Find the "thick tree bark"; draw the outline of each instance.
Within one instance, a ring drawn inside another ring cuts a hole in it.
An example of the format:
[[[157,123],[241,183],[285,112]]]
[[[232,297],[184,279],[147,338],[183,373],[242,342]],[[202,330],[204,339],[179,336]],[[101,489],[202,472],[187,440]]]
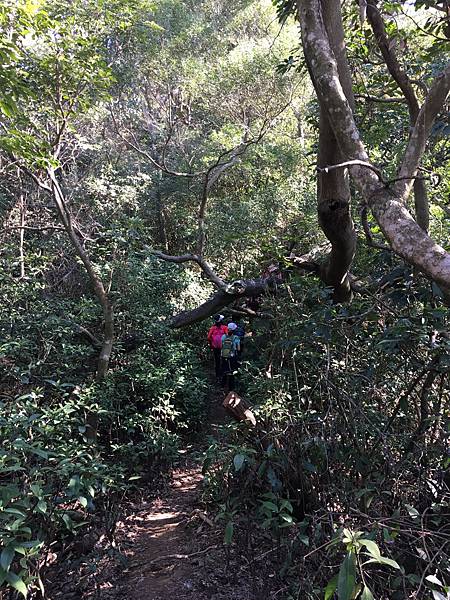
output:
[[[367,8],[367,16],[373,31],[378,46],[384,59],[389,72],[401,90],[405,98],[408,108],[411,129],[415,126],[420,111],[420,107],[412,84],[407,74],[402,68],[393,49],[392,41],[388,37],[380,11],[378,7],[378,0],[369,0]],[[426,186],[424,180],[417,178],[414,182],[414,193],[416,220],[422,229],[427,232],[429,227],[429,210]]]
[[[320,266],[319,275],[323,281],[334,289],[334,300],[338,302],[351,301],[352,293],[348,274],[356,249],[356,235],[351,214],[351,198],[348,174],[343,170],[330,171],[322,170],[318,176],[317,199],[319,223],[326,236],[331,243],[331,251],[325,262]],[[340,77],[349,105],[354,106],[351,79],[345,48],[343,27],[339,0],[320,0],[325,22],[330,24],[327,31],[331,47],[335,57]],[[320,112],[319,149],[317,162],[319,168],[339,163],[344,159],[331,126],[326,106],[321,102],[319,96]],[[310,66],[311,77],[315,86],[313,70]]]
[[[215,314],[225,307],[237,300],[248,297],[257,297],[268,293],[272,293],[276,288],[276,280],[265,278],[259,279],[241,280],[234,282],[228,286],[227,290],[220,289],[207,301],[198,307],[192,310],[183,312],[175,316],[172,320],[170,325],[174,328],[178,328],[198,322],[202,321],[208,317]]]
[[[361,166],[351,166],[350,171],[393,250],[407,261],[421,270],[439,285],[448,299],[450,299],[450,255],[438,245],[420,228],[406,208],[405,201],[412,187],[412,182],[417,170],[433,121],[445,102],[450,86],[450,65],[435,81],[421,109],[407,147],[399,173],[399,179],[393,188],[386,187],[372,169]],[[320,101],[326,107],[332,127],[344,157],[349,160],[359,160],[368,163],[369,159],[355,123],[351,107],[346,97],[340,81],[336,61],[331,49],[323,22],[320,0],[298,0],[304,52],[311,69]]]

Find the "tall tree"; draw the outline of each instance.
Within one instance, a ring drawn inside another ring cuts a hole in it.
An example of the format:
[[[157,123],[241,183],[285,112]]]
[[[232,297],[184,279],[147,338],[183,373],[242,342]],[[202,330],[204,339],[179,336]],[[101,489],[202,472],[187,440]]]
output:
[[[411,132],[405,152],[399,165],[395,181],[387,183],[377,168],[371,164],[354,119],[351,106],[345,95],[345,83],[341,79],[338,64],[328,30],[335,27],[335,21],[330,21],[319,0],[299,0],[298,8],[302,34],[302,46],[315,83],[319,101],[325,107],[344,160],[339,163],[327,166],[328,170],[348,168],[393,250],[436,282],[450,299],[450,255],[430,238],[416,223],[406,207],[406,201],[413,185],[431,128],[436,117],[442,109],[450,88],[450,64],[437,76],[424,101]]]

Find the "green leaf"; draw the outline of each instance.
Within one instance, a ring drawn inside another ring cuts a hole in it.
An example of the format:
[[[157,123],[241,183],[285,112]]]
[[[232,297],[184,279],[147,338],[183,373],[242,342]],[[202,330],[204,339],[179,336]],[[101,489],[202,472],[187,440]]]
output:
[[[349,552],[343,562],[340,569],[338,577],[338,600],[351,600],[355,585],[356,576],[355,561],[355,555],[351,552]]]
[[[298,534],[297,537],[304,545],[309,546],[310,543],[309,538],[307,535],[303,534]]]
[[[16,574],[12,572],[8,572],[6,575],[5,579],[9,585],[15,589],[19,592],[25,597],[27,596],[27,587],[21,578],[19,578]]]
[[[3,511],[6,513],[19,515],[22,517],[26,517],[26,514],[18,509],[14,508],[7,508]]]
[[[231,544],[232,539],[233,537],[234,529],[234,525],[232,521],[228,521],[228,522],[225,529],[224,536],[224,544],[227,545]]]
[[[286,509],[291,513],[293,512],[293,508],[291,503],[287,500],[283,500],[280,505],[280,511]]]
[[[79,499],[78,500],[83,507],[86,508],[88,503],[86,497],[81,496],[77,498]]]
[[[353,537],[352,534],[349,529],[345,528],[343,530],[343,541],[344,543],[348,543],[352,542]]]
[[[278,512],[278,508],[273,502],[269,501],[264,501],[262,504],[262,506],[272,512]]]
[[[63,514],[62,519],[64,522],[68,530],[72,531],[73,529],[73,522],[67,514]]]
[[[376,563],[381,564],[385,564],[394,568],[400,570],[400,567],[398,563],[394,560],[384,557],[380,557],[376,559],[371,559],[365,562],[364,564]]]
[[[433,598],[435,600],[448,600],[448,596],[444,596],[442,593],[435,590],[432,590]]]
[[[236,471],[239,471],[242,467],[245,461],[245,455],[241,454],[236,454],[234,457],[233,461],[234,465]]]
[[[328,583],[325,589],[324,598],[324,600],[330,600],[334,594],[337,588],[338,582],[338,575],[335,575]]]
[[[293,523],[293,519],[291,515],[284,513],[279,515],[281,519],[282,519],[288,523],[290,524]]]
[[[408,504],[405,504],[405,508],[407,509],[409,515],[413,520],[417,520],[420,516],[420,515],[416,508]]]
[[[39,448],[31,447],[30,446],[30,451],[36,455],[41,457],[45,459],[48,459],[49,456],[47,452]]]
[[[376,559],[380,559],[381,558],[381,554],[380,550],[378,546],[374,541],[365,539],[359,539],[360,543],[366,547],[372,557]]]
[[[35,496],[39,497],[42,491],[40,485],[38,484],[31,484],[30,487],[31,490]]]
[[[374,600],[374,597],[372,593],[368,587],[366,586],[364,586],[360,599],[361,600]]]
[[[0,566],[6,571],[8,571],[14,557],[15,552],[13,547],[9,546],[8,546],[2,550],[0,557]]]

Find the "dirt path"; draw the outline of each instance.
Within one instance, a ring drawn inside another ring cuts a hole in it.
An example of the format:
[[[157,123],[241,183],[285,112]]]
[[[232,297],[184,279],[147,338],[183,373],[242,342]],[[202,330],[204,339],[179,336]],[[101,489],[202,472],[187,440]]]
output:
[[[130,514],[120,525],[119,535],[124,537],[123,542],[128,548],[125,553],[128,559],[128,567],[123,573],[119,595],[124,600],[250,600],[251,596],[243,590],[229,589],[232,578],[224,574],[225,561],[221,530],[213,524],[204,511],[200,500],[202,479],[201,464],[194,461],[191,454],[187,453],[185,459],[174,469],[168,493],[163,498],[158,499]],[[217,435],[217,426],[229,420],[222,406],[223,393],[218,389],[210,399],[209,416],[204,435]]]
[[[202,478],[200,466],[193,464],[175,470],[168,495],[163,499],[156,500],[125,519],[121,527],[128,540],[134,542],[127,552],[129,559],[129,566],[125,573],[124,581],[121,587],[121,597],[127,600],[169,600],[191,598],[195,585],[191,560],[197,555],[195,540],[190,539],[194,529],[188,525],[194,522],[196,505],[198,501],[199,489]]]
[[[220,437],[220,425],[230,420],[222,406],[224,392],[217,387],[210,398],[209,414],[199,443],[182,451],[178,463],[174,467],[170,482],[161,492],[159,497],[150,501],[141,501],[128,507],[127,514],[117,524],[114,549],[101,538],[91,553],[62,565],[53,573],[48,583],[48,600],[259,600],[270,597],[261,587],[264,578],[261,573],[243,572],[243,556],[236,550],[227,557],[223,541],[223,523],[213,523],[207,514],[201,500],[202,485],[201,454],[206,448],[207,436]]]

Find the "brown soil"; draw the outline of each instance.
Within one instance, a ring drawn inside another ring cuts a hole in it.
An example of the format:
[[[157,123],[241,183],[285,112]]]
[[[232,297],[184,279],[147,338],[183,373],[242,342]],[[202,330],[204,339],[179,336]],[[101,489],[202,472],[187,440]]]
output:
[[[272,597],[266,585],[273,582],[273,575],[247,568],[257,558],[250,561],[244,557],[249,552],[235,547],[228,549],[223,545],[223,523],[213,522],[213,516],[206,513],[201,498],[203,476],[200,461],[193,458],[206,448],[204,442],[196,447],[189,447],[181,453],[180,461],[174,468],[170,482],[160,493],[158,498],[150,501],[140,501],[128,506],[126,515],[117,524],[114,548],[102,536],[89,554],[77,558],[73,556],[50,575],[47,586],[47,599],[52,600],[77,600],[82,599],[121,600],[261,600]],[[220,425],[230,420],[222,406],[224,393],[218,388],[210,400],[210,414],[202,437],[205,441],[207,436],[220,437]],[[265,557],[266,553],[257,548],[256,554]]]
[[[191,559],[199,555],[195,553],[195,540],[190,539],[193,528],[188,527],[194,515],[194,510],[198,500],[199,486],[202,479],[200,467],[195,464],[174,471],[169,493],[165,498],[154,501],[151,505],[140,510],[126,518],[121,528],[134,543],[127,552],[129,559],[129,567],[125,571],[122,586],[122,597],[128,600],[160,600],[192,598],[192,592],[195,586]]]
[[[128,516],[120,526],[120,530],[127,539],[127,544],[133,542],[126,553],[130,564],[123,574],[120,587],[121,598],[128,600],[206,600],[232,598],[247,600],[248,596],[218,594],[217,590],[222,584],[216,580],[216,566],[211,570],[207,569],[208,559],[213,555],[220,561],[221,547],[219,530],[204,511],[200,498],[203,477],[200,464],[195,463],[188,452],[185,461],[173,470],[171,483],[166,495]],[[223,394],[218,390],[211,399],[209,420],[205,428],[205,436],[216,434],[219,425],[229,420],[222,406]]]

